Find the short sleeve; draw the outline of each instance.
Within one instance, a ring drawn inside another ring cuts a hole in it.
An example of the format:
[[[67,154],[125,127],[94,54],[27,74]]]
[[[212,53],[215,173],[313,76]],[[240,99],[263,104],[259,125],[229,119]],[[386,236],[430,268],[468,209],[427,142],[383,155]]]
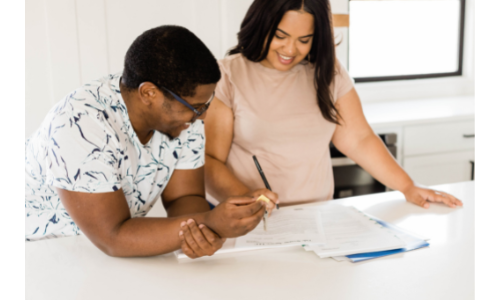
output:
[[[106,127],[106,118],[94,112],[90,112],[84,109],[80,110],[73,107],[63,112],[56,113],[50,123],[47,137],[48,143],[45,159],[45,163],[47,179],[46,184],[59,188],[71,191],[94,193],[112,192],[121,188],[118,172],[118,157],[116,151],[116,143],[114,135]]]
[[[339,98],[340,98],[349,92],[354,86],[354,80],[350,76],[343,64],[338,60],[336,60],[335,74],[334,78],[333,93],[335,103]]]
[[[180,156],[176,165],[174,169],[195,169],[199,168],[203,166],[205,161],[205,140],[204,125],[203,120],[198,120],[194,122],[188,130],[186,135],[182,137],[182,148],[180,152]]]
[[[215,92],[215,96],[220,100],[227,106],[232,109],[233,108],[234,94],[233,86],[230,80],[230,72],[228,66],[226,66],[227,58],[222,60],[218,62],[221,73],[221,78],[217,84]]]

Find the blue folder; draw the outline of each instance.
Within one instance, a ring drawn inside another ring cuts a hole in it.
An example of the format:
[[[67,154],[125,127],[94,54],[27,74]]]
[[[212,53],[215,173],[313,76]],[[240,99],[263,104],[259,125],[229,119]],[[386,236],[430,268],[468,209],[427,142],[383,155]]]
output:
[[[416,237],[418,240],[404,248],[383,251],[364,253],[348,255],[345,256],[353,262],[358,262],[376,258],[390,255],[409,251],[429,246],[429,243],[419,238]],[[376,218],[370,215],[369,217],[383,226],[404,234],[408,235],[408,233],[402,231],[397,227],[391,224]]]

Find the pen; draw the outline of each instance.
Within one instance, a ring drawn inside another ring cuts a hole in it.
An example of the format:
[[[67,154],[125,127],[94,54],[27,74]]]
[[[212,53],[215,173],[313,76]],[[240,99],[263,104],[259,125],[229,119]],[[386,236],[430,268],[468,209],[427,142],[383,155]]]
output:
[[[256,156],[254,155],[252,156],[255,164],[266,187],[268,190],[272,191],[270,186],[259,163]],[[280,204],[276,203],[276,207],[279,211],[279,205]]]

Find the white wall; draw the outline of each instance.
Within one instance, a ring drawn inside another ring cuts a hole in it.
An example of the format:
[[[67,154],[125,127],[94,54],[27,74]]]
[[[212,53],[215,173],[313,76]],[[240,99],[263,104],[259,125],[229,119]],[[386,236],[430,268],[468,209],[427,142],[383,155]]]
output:
[[[228,49],[237,44],[236,34],[247,9],[254,0],[25,0],[26,14],[26,62],[25,137],[30,136],[39,125],[50,108],[66,94],[88,81],[121,70],[125,53],[133,40],[145,30],[164,24],[174,24],[183,26],[194,32],[208,47],[217,58],[222,58]],[[474,0],[469,0],[466,46],[465,76],[458,78],[449,78],[418,81],[359,84],[357,88],[363,101],[397,100],[418,97],[463,94],[473,92],[473,14]],[[345,40],[337,49],[338,58],[346,64],[348,28],[335,28],[335,38]],[[331,0],[332,12],[341,14],[348,13],[348,0]]]
[[[236,43],[236,35],[242,19],[252,0],[76,0],[26,0],[26,109],[25,114],[26,122],[25,137],[30,136],[39,125],[50,108],[66,94],[88,81],[122,70],[124,56],[132,41],[145,30],[164,24],[174,24],[183,26],[194,32],[208,47],[217,58],[222,58],[227,50]]]

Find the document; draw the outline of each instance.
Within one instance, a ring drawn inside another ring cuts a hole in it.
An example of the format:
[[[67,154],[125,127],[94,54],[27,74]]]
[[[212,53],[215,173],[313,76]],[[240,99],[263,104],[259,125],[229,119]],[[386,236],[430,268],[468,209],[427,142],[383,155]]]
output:
[[[340,256],[362,253],[397,249],[405,247],[406,243],[391,232],[353,207],[348,207],[338,204],[333,203],[317,207],[321,212],[322,223],[326,239],[326,244],[321,246],[315,245],[309,245],[304,248],[307,250],[314,251],[320,258]]]
[[[263,228],[263,221],[251,232],[244,236],[237,238],[235,248],[261,247],[270,246],[314,245],[320,245],[325,243],[325,235],[323,230],[320,211],[316,208],[307,208],[301,207],[297,208],[290,207],[272,211],[272,216],[268,218],[267,231]]]
[[[227,239],[222,248],[217,251],[212,257],[205,257],[196,259],[197,261],[204,260],[211,260],[220,257],[229,257],[233,254],[249,251],[261,250],[273,248],[287,247],[307,244],[316,245],[325,243],[325,237],[322,228],[320,212],[314,208],[303,208],[283,207],[278,210],[273,211],[272,215],[268,218],[267,231],[264,231],[263,225],[263,221],[251,232],[244,236],[236,238]],[[174,252],[179,262],[183,262],[192,261],[180,249]]]
[[[415,234],[409,232],[399,227],[381,220],[372,216],[367,215],[370,219],[374,220],[392,232],[396,236],[402,240],[405,244],[405,248],[398,249],[375,252],[364,253],[349,255],[345,258],[350,260],[352,262],[358,262],[380,257],[386,256],[399,253],[410,251],[429,246],[428,239],[419,236]]]

